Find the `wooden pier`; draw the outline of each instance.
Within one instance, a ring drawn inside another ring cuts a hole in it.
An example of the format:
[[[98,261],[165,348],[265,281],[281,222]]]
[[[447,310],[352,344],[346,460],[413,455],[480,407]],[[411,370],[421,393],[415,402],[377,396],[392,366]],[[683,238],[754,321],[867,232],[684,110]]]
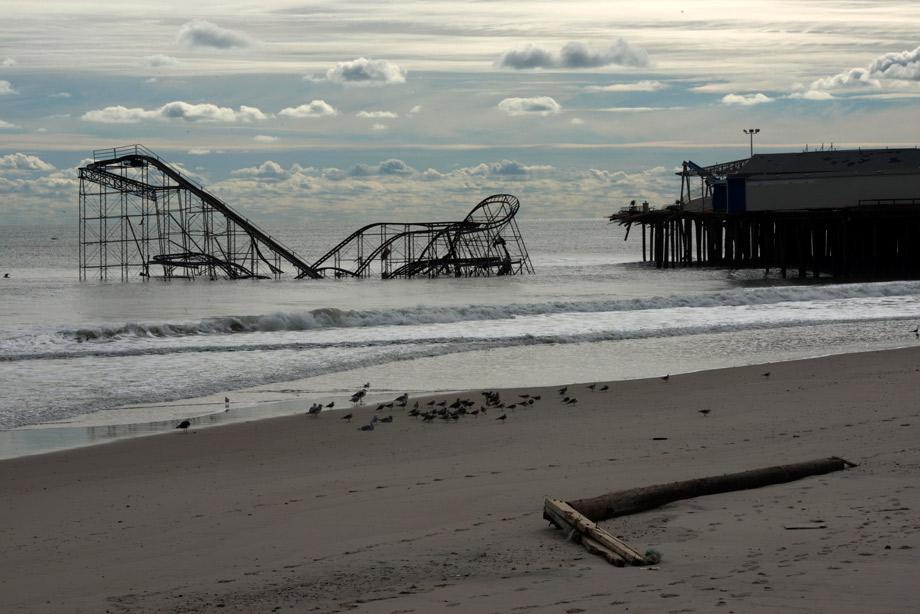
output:
[[[651,261],[659,268],[702,266],[726,268],[749,268],[778,269],[783,277],[831,276],[837,278],[920,279],[920,206],[873,204],[854,208],[730,213],[686,211],[674,208],[649,211],[624,211],[610,216],[610,221],[627,227],[626,240],[633,226],[641,227],[643,261]]]

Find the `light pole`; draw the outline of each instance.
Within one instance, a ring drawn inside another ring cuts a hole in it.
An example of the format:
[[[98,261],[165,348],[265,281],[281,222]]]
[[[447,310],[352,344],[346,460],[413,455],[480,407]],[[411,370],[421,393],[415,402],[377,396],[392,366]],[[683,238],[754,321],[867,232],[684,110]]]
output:
[[[760,128],[753,128],[749,129],[743,129],[743,133],[750,135],[750,155],[753,156],[753,139],[754,135],[760,132]]]

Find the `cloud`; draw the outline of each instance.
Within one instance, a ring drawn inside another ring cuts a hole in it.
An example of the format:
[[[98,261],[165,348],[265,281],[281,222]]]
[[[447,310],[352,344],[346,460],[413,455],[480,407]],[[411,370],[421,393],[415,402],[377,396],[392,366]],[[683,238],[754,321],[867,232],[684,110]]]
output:
[[[369,86],[378,86],[400,84],[405,83],[407,71],[396,64],[385,60],[374,60],[360,57],[352,61],[340,62],[325,73],[325,79],[331,82],[350,85]]]
[[[0,66],[5,67],[10,67],[14,66],[17,62],[13,59],[7,57],[0,61]]]
[[[551,68],[557,66],[557,61],[553,54],[546,50],[529,43],[528,45],[521,49],[509,51],[503,54],[496,64],[501,67],[510,68],[518,70],[524,69],[545,68]]]
[[[296,118],[313,118],[334,116],[338,114],[337,110],[329,104],[322,100],[314,100],[307,104],[303,104],[296,107],[288,107],[281,110],[278,114],[282,116]]]
[[[787,98],[794,99],[798,99],[814,101],[823,101],[836,99],[830,92],[815,90],[808,90],[804,92],[798,92],[790,94]]]
[[[267,135],[256,135],[253,139],[254,141],[262,143],[271,143],[279,141],[279,137]]]
[[[0,129],[13,129],[19,127],[14,124],[7,122],[3,120],[0,120]]]
[[[212,152],[208,149],[199,149],[191,149],[187,151],[187,155],[201,156],[210,154]]]
[[[10,82],[5,80],[0,80],[0,96],[5,95],[9,95],[16,94],[19,93],[15,90]]]
[[[356,114],[357,118],[370,119],[394,119],[398,118],[398,114],[388,111],[361,111]]]
[[[892,81],[920,81],[920,45],[912,50],[886,53],[875,58],[865,67],[854,67],[831,76],[818,79],[811,83],[809,90],[844,89],[858,87],[868,87],[879,88]]]
[[[72,97],[72,95],[68,92],[60,92],[53,94],[49,97],[53,98],[68,99]]]
[[[553,98],[546,96],[523,98],[516,97],[504,99],[497,104],[498,108],[511,116],[530,115],[536,115],[545,116],[559,113],[561,109],[561,105]]]
[[[753,94],[726,94],[721,100],[722,104],[728,105],[747,106],[752,106],[772,102],[773,99],[761,93],[757,93]]]
[[[10,169],[20,171],[54,171],[55,167],[36,156],[17,152],[10,155],[0,156],[0,169]]]
[[[616,83],[603,86],[587,86],[584,91],[595,92],[653,92],[662,90],[668,87],[667,84],[658,81],[644,80],[642,81],[627,83]]]
[[[415,174],[417,171],[405,162],[399,159],[388,159],[375,165],[359,164],[351,168],[348,172],[348,176],[355,177],[365,177],[381,175],[400,176],[409,176]]]
[[[176,58],[171,56],[160,54],[156,54],[154,55],[148,56],[143,59],[143,65],[149,67],[155,68],[164,67],[170,67],[177,66],[180,61]]]
[[[423,108],[421,105],[415,105],[410,109],[408,113],[412,115],[413,115],[417,114],[421,112]]]
[[[632,46],[623,39],[618,39],[610,48],[599,52],[590,50],[584,43],[576,42],[567,43],[560,52],[560,63],[563,68],[589,68],[605,66],[612,64],[637,67],[643,67],[649,64],[648,52],[640,48]]]
[[[231,171],[231,176],[242,177],[256,177],[266,179],[276,180],[290,176],[291,172],[287,171],[279,164],[273,161],[269,160],[257,166],[238,169]]]
[[[458,172],[462,174],[481,177],[496,177],[519,178],[527,176],[536,171],[544,171],[553,170],[552,166],[546,165],[528,166],[518,161],[505,159],[498,162],[488,163],[481,163],[478,165],[461,169]]]
[[[570,120],[571,125],[583,125],[584,121],[579,118],[575,117]]]
[[[220,27],[213,23],[202,20],[193,20],[180,27],[177,40],[181,44],[188,47],[208,47],[218,49],[226,49],[246,47],[253,43],[252,39],[244,33]]]
[[[573,69],[594,68],[612,65],[636,67],[644,67],[649,65],[649,57],[646,51],[620,38],[607,48],[599,50],[589,48],[585,43],[574,41],[565,44],[557,54],[532,44],[519,49],[506,52],[497,61],[497,66],[517,70],[541,68],[556,68]]]
[[[179,120],[191,122],[219,122],[230,123],[237,122],[248,123],[267,119],[266,115],[257,108],[243,105],[237,110],[227,107],[221,107],[211,103],[193,104],[181,101],[175,101],[166,104],[156,109],[132,108],[121,106],[111,106],[87,112],[80,118],[84,121],[99,123],[114,123],[118,124],[137,123],[144,120]]]
[[[378,131],[382,131],[387,129],[388,127],[387,125],[380,123],[375,123],[371,125],[372,130]]]

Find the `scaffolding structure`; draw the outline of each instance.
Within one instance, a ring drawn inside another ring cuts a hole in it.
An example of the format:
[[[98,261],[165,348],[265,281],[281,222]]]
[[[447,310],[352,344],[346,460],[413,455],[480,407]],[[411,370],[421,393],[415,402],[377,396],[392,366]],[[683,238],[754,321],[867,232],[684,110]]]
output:
[[[533,268],[515,218],[520,206],[517,197],[501,193],[484,199],[460,222],[374,223],[357,230],[311,264],[167,162],[140,144],[93,151],[93,162],[79,169],[79,271],[81,280],[94,279],[127,281],[140,277],[234,279],[270,278],[290,274],[297,278],[347,277],[362,278],[377,276],[384,279],[447,276],[466,277],[533,273]]]

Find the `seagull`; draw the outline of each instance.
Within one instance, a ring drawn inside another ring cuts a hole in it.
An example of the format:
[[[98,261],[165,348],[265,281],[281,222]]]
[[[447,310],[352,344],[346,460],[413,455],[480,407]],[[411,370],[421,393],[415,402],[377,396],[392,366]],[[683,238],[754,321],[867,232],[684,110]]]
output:
[[[330,409],[334,407],[335,403],[333,402],[329,402],[325,407]]]
[[[189,420],[184,420],[178,424],[175,428],[178,429],[182,429],[183,431],[189,428],[191,424]]]
[[[531,398],[531,400],[541,400],[541,396],[540,395],[536,395]]]
[[[593,383],[589,385],[588,384],[587,388],[593,391],[595,390],[597,385],[596,383]]]
[[[10,274],[8,273],[4,273],[3,278],[6,279],[10,278]]]
[[[380,419],[381,424],[382,423],[392,423],[394,420],[394,416],[390,415]]]
[[[366,382],[363,386],[364,389],[369,389],[371,385],[370,382]]]
[[[670,374],[666,374],[668,375],[661,377],[662,380],[666,382],[669,380],[670,376]]]
[[[363,402],[363,399],[366,395],[366,389],[361,389],[352,395],[350,401],[355,404],[359,404]]]
[[[505,414],[503,414],[495,419],[498,421],[504,421],[507,419],[507,415]]]
[[[911,331],[910,332],[914,333],[916,338],[920,339],[920,325],[916,327]],[[4,277],[8,277],[7,273]]]
[[[609,386],[607,385],[603,385],[600,389],[600,391],[607,391],[609,388]]]
[[[347,414],[341,417],[341,419],[346,421],[350,422],[353,416],[352,412]]]
[[[700,413],[704,416],[708,416],[711,410],[709,409],[701,409],[697,411]]]
[[[375,427],[373,423],[369,423],[369,424],[361,426],[358,430],[363,431],[373,431]]]
[[[770,377],[771,373],[769,371],[762,374],[762,377]]]
[[[560,395],[564,395],[565,394],[567,390],[567,386],[559,389],[558,392]]]
[[[225,401],[225,405],[227,405],[231,402],[230,401],[229,397],[225,396],[224,403]]]
[[[308,415],[317,416],[322,410],[323,406],[318,403],[314,403],[316,404],[311,405],[307,412]]]
[[[522,394],[517,396],[520,396],[518,397],[526,400],[526,399],[530,398],[531,395],[527,394]]]

